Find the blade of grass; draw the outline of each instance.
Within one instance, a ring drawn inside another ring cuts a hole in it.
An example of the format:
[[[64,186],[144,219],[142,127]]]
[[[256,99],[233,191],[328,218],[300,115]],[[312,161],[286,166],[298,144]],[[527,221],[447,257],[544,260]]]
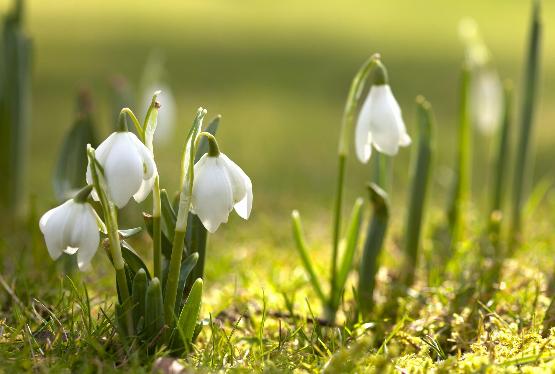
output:
[[[338,270],[337,280],[337,284],[336,288],[338,292],[336,293],[335,298],[332,302],[332,307],[337,310],[340,300],[348,275],[352,268],[353,261],[358,242],[362,217],[363,198],[360,198],[356,200],[352,210],[351,216],[347,230],[345,250],[342,259],[341,264]]]
[[[380,255],[388,224],[389,214],[387,195],[380,187],[374,184],[369,184],[370,200],[373,207],[373,216],[368,226],[366,239],[359,271],[359,282],[357,291],[358,297],[358,307],[364,318],[368,316],[373,308],[373,295],[375,284],[375,277],[378,267],[378,260]]]
[[[322,303],[326,303],[326,298],[321,288],[320,283],[313,266],[309,255],[307,246],[304,237],[303,233],[301,220],[300,215],[298,211],[294,210],[292,213],[292,220],[293,236],[295,240],[296,246],[300,254],[303,265],[309,276],[310,281],[318,297],[321,299]]]
[[[433,117],[431,105],[424,97],[420,96],[417,99],[417,114],[419,133],[418,147],[415,151],[416,158],[413,157],[411,169],[411,187],[409,209],[406,222],[404,248],[405,260],[403,272],[405,286],[410,287],[413,283],[418,260],[418,254],[422,222],[425,211],[425,203],[429,181],[432,153],[432,145]]]
[[[521,215],[523,206],[525,185],[527,178],[531,177],[527,167],[530,156],[530,143],[533,127],[534,112],[536,101],[536,91],[539,69],[540,58],[539,58],[541,35],[542,28],[540,18],[540,1],[536,0],[534,5],[531,23],[530,36],[528,47],[528,52],[524,80],[524,91],[522,97],[521,117],[517,151],[516,155],[513,185],[511,229],[511,236],[509,244],[509,256],[513,253],[521,235]]]

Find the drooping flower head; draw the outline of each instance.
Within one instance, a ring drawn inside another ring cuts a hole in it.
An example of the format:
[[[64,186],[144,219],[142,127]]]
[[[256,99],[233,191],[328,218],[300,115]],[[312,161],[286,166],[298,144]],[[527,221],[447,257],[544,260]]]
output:
[[[98,147],[95,152],[96,159],[102,168],[107,187],[108,198],[113,201],[118,208],[123,208],[132,197],[138,202],[143,201],[151,192],[157,171],[152,152],[138,139],[136,135],[122,128],[122,131],[114,132],[103,142]],[[88,164],[86,176],[87,183],[92,184],[92,176],[90,166]],[[93,191],[93,197],[98,201],[98,196]]]
[[[212,136],[209,140],[210,149],[208,153],[204,154],[194,166],[194,176],[191,205],[191,211],[198,216],[206,229],[213,234],[221,224],[227,222],[229,214],[233,209],[244,219],[248,219],[251,211],[253,198],[252,183],[250,179],[239,166],[218,150],[217,142]]]
[[[55,260],[65,253],[72,255],[77,253],[77,262],[80,269],[83,270],[88,266],[98,247],[100,239],[99,231],[102,225],[93,208],[86,200],[93,187],[89,186],[82,190],[72,199],[68,200],[61,205],[46,212],[41,218],[39,222],[40,229],[44,236],[50,257]]]
[[[373,75],[371,79],[372,84],[370,88],[369,93],[362,106],[357,120],[355,132],[355,147],[357,156],[361,162],[366,163],[370,158],[372,150],[372,146],[379,152],[391,156],[396,155],[400,146],[402,147],[410,145],[411,141],[404,124],[400,108],[394,96],[388,83],[388,78],[386,69],[379,59],[376,59],[375,66],[372,71]]]

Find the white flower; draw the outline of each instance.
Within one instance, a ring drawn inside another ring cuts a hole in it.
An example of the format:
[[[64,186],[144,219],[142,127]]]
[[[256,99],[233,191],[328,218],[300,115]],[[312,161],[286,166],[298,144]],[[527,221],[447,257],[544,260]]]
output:
[[[54,261],[61,256],[64,252],[71,255],[77,253],[78,266],[82,270],[88,266],[98,247],[100,239],[97,217],[91,205],[85,202],[80,203],[71,198],[63,204],[46,212],[41,218],[39,222],[40,229],[44,235],[49,254]]]
[[[361,162],[366,163],[370,158],[372,145],[380,152],[390,156],[397,154],[399,146],[410,146],[411,140],[406,130],[402,117],[400,108],[388,84],[382,84],[380,85],[372,85],[369,93],[361,109],[356,126],[355,137],[355,142],[356,154]]]
[[[253,197],[251,180],[240,167],[220,152],[218,156],[212,157],[206,154],[195,164],[191,206],[191,211],[198,216],[207,230],[212,233],[216,231],[221,223],[227,222],[229,214],[233,209],[244,219],[248,219],[251,211]]]
[[[492,135],[500,124],[503,102],[503,89],[498,75],[494,69],[490,68],[481,68],[476,70],[472,77],[471,88],[471,110],[474,121],[480,131],[486,135]]]
[[[95,152],[95,157],[103,169],[107,187],[108,198],[112,200],[118,208],[123,208],[132,197],[138,202],[142,201],[148,196],[152,189],[157,170],[152,153],[133,133],[126,131],[121,132],[114,132],[101,144],[100,144]],[[86,177],[87,183],[92,184],[92,178],[90,164],[87,169]],[[93,192],[93,199],[98,200],[97,194]]]

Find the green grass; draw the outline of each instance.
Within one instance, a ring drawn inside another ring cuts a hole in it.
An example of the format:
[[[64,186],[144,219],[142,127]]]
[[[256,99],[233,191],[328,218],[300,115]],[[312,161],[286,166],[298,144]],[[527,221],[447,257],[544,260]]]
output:
[[[255,198],[252,220],[245,222],[235,216],[210,239],[206,271],[206,295],[201,315],[206,323],[191,354],[180,361],[184,366],[201,371],[232,370],[334,372],[390,371],[485,372],[549,372],[555,368],[555,336],[542,337],[542,319],[553,293],[554,195],[550,193],[530,205],[524,217],[526,239],[513,258],[504,264],[500,283],[493,293],[481,286],[490,265],[477,254],[484,250],[481,204],[487,196],[483,160],[490,147],[483,140],[474,157],[475,206],[465,213],[466,230],[461,251],[449,264],[445,281],[428,286],[430,271],[421,260],[413,290],[399,301],[390,298],[392,281],[399,278],[409,152],[403,150],[395,162],[392,220],[376,288],[378,307],[366,325],[344,326],[345,317],[351,310],[353,276],[349,278],[337,326],[324,326],[319,319],[322,308],[307,279],[290,237],[289,216],[292,208],[300,209],[317,272],[325,277],[330,256],[327,211],[331,207],[336,166],[335,151],[344,101],[352,75],[369,54],[380,51],[388,67],[393,87],[403,109],[410,134],[416,130],[414,97],[422,92],[432,102],[437,119],[438,152],[429,196],[433,207],[423,235],[425,258],[434,256],[431,229],[443,220],[443,207],[453,160],[457,83],[462,47],[455,34],[459,18],[471,15],[478,20],[503,77],[512,77],[519,87],[529,10],[528,2],[508,0],[452,2],[437,0],[372,2],[229,2],[218,0],[191,2],[172,1],[156,4],[137,1],[78,3],[67,0],[29,3],[27,29],[34,39],[33,116],[28,192],[36,197],[35,211],[42,212],[53,203],[51,179],[58,147],[73,120],[76,90],[83,85],[91,87],[96,103],[96,120],[105,135],[111,127],[108,81],[111,75],[122,72],[136,88],[148,53],[156,47],[166,55],[169,81],[177,97],[181,126],[171,144],[157,151],[158,164],[164,177],[162,185],[172,191],[178,183],[179,150],[197,106],[208,107],[210,116],[221,112],[223,119],[218,138],[222,151],[230,155],[253,178]],[[114,274],[102,250],[95,256],[92,272],[63,275],[67,265],[50,261],[37,226],[37,213],[24,223],[6,217],[0,218],[0,372],[117,371],[150,372],[156,358],[171,355],[161,350],[155,357],[141,358],[135,348],[123,345],[114,328]],[[553,50],[555,6],[545,1],[543,15],[546,25],[542,75],[542,102],[537,115],[535,178],[551,171],[555,112],[548,104],[554,99],[555,54]],[[349,162],[346,207],[350,207],[354,197],[365,194],[363,183],[369,178],[371,169]],[[149,259],[147,235],[132,242]],[[358,269],[360,251],[353,266]],[[0,10],[8,4],[0,0]]]

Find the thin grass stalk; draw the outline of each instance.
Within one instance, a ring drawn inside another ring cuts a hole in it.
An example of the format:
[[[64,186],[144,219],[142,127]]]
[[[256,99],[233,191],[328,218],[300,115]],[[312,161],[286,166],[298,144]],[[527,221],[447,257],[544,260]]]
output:
[[[373,215],[368,227],[366,240],[364,246],[362,259],[360,264],[359,275],[359,282],[357,291],[358,299],[358,310],[366,320],[372,311],[374,305],[373,296],[375,285],[375,279],[378,267],[378,261],[382,248],[388,224],[389,212],[387,194],[379,187],[373,183],[369,185],[370,200],[373,207]]]
[[[525,184],[531,176],[530,172],[527,168],[530,156],[530,140],[532,136],[533,127],[534,111],[536,104],[537,82],[538,78],[540,57],[540,46],[542,27],[540,19],[540,1],[535,1],[531,23],[530,35],[524,81],[524,90],[522,98],[520,129],[518,139],[513,185],[512,208],[511,227],[509,243],[509,255],[513,254],[515,247],[519,242],[522,229],[521,224],[521,217],[524,201]]]
[[[456,163],[450,199],[447,211],[448,219],[449,240],[450,254],[452,255],[456,244],[459,240],[463,225],[461,211],[468,198],[470,191],[470,172],[469,168],[471,164],[471,130],[469,114],[469,99],[470,77],[470,70],[467,64],[463,64],[461,71],[460,79],[459,114],[458,141],[457,148]]]
[[[404,247],[405,259],[403,272],[404,280],[404,284],[408,289],[413,283],[417,266],[422,222],[425,212],[425,204],[429,181],[433,148],[432,150],[433,126],[433,117],[431,105],[424,97],[420,96],[417,99],[418,141],[418,148],[416,148],[414,154],[417,156],[412,158],[411,173],[411,182],[409,207],[405,229],[405,236]]]
[[[498,134],[497,145],[496,158],[493,172],[494,176],[491,197],[488,228],[490,241],[493,248],[495,265],[494,276],[496,280],[497,274],[503,258],[501,251],[500,234],[502,221],[505,219],[503,212],[503,203],[504,201],[507,170],[509,162],[509,146],[510,128],[513,121],[512,115],[513,103],[513,95],[512,82],[506,81],[504,85],[504,104],[502,124]]]

